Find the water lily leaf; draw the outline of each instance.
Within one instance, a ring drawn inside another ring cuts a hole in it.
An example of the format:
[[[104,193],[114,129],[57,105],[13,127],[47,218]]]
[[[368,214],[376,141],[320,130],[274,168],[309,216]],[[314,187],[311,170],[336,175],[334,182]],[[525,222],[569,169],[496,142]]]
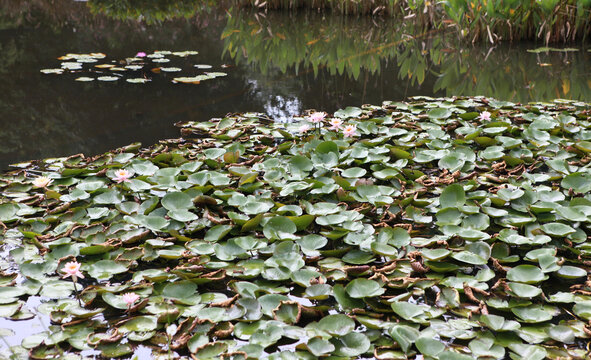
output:
[[[578,193],[587,193],[591,191],[591,174],[587,173],[576,172],[572,174],[565,176],[561,182],[561,186],[566,189],[571,189]]]
[[[146,83],[150,81],[150,79],[142,78],[128,78],[127,77],[126,82],[131,83],[137,84],[138,83]]]
[[[474,265],[486,265],[488,261],[488,259],[469,251],[460,251],[462,252],[454,253],[452,256],[454,259],[462,262]]]
[[[411,238],[407,231],[402,228],[396,227],[395,228],[385,227],[379,233],[377,239],[378,243],[386,243],[397,248],[409,245]]]
[[[157,328],[157,317],[153,316],[139,316],[131,318],[122,325],[118,327],[118,330],[123,333],[136,332],[146,332],[154,330]]]
[[[230,225],[216,225],[208,230],[205,235],[204,238],[205,241],[215,242],[220,240],[224,238],[232,229],[233,227]]]
[[[331,353],[335,350],[335,346],[328,341],[320,338],[312,338],[307,342],[307,347],[313,355],[319,357]]]
[[[332,296],[332,288],[330,285],[326,284],[313,284],[315,285],[308,286],[304,294],[306,298],[316,300],[322,300],[327,299],[331,294]]]
[[[96,78],[98,79],[96,80],[109,82],[111,81],[115,81],[119,80],[119,77],[113,76],[100,76]]]
[[[24,304],[25,303],[18,301],[20,302],[16,302],[8,304],[0,304],[0,317],[7,318],[12,316],[18,312]]]
[[[418,305],[406,302],[394,302],[391,304],[393,311],[404,319],[415,322],[421,316],[425,313],[428,307],[423,305]]]
[[[206,75],[212,78],[218,77],[222,77],[227,76],[227,73],[221,72],[206,72]]]
[[[341,109],[335,112],[334,115],[335,117],[345,119],[351,117],[357,117],[361,115],[362,114],[362,110],[361,109],[357,107],[353,107],[349,106],[344,109]]]
[[[121,203],[124,199],[124,198],[118,190],[112,189],[113,190],[108,190],[98,195],[93,198],[94,203],[99,204],[117,204]]]
[[[541,346],[532,345],[517,343],[513,343],[509,345],[509,348],[515,352],[519,358],[538,360],[546,359],[547,351]]]
[[[341,172],[341,176],[345,177],[346,178],[359,178],[364,176],[367,172],[365,169],[357,167],[353,167],[345,170]]]
[[[193,202],[191,196],[185,193],[181,192],[170,192],[165,195],[161,200],[162,206],[168,210],[174,211],[175,210],[187,210],[193,207]]]
[[[324,331],[332,335],[337,336],[342,336],[352,332],[355,328],[355,321],[349,317],[345,315],[341,314],[335,314],[323,317],[318,323],[318,327]]]
[[[361,300],[354,298],[349,295],[345,289],[341,284],[336,284],[338,285],[333,286],[333,295],[340,307],[344,309],[349,309],[360,308],[365,305]]]
[[[375,297],[380,295],[384,293],[385,291],[377,281],[360,278],[358,278],[351,281],[345,288],[347,294],[353,298]]]
[[[398,250],[394,247],[389,245],[377,242],[375,242],[371,244],[371,248],[373,252],[379,255],[388,256],[395,256],[398,254]]]
[[[466,196],[464,190],[462,186],[458,184],[453,184],[446,187],[442,192],[439,200],[442,208],[457,208],[463,205],[466,200]]]
[[[519,317],[521,321],[528,323],[538,323],[548,321],[552,319],[557,313],[557,309],[551,306],[537,305],[531,305],[529,306],[512,308],[511,310],[515,315]]]
[[[587,275],[587,271],[581,268],[572,266],[565,265],[565,266],[560,267],[560,269],[555,273],[560,277],[570,279],[574,279],[583,277]]]
[[[404,325],[394,325],[389,331],[390,336],[397,341],[400,346],[405,353],[408,353],[411,347],[418,338],[420,334],[418,330],[410,326]]]
[[[573,234],[576,230],[570,226],[560,223],[555,222],[551,223],[548,223],[541,226],[542,231],[549,235],[556,236],[567,236],[565,235]]]
[[[455,152],[448,154],[443,157],[439,160],[438,165],[441,168],[446,169],[452,173],[461,169],[465,164],[465,158],[464,154]]]
[[[277,216],[272,218],[264,225],[263,230],[265,236],[269,239],[280,239],[289,238],[297,231],[297,227],[295,223],[287,217],[281,216]]]
[[[214,160],[222,156],[226,153],[226,150],[222,148],[209,148],[211,149],[207,149],[203,152],[204,154],[206,159]]]
[[[113,343],[109,344],[102,344],[97,347],[101,352],[101,356],[108,358],[115,358],[124,356],[133,353],[133,349],[130,344]]]
[[[314,216],[310,215],[304,215],[300,216],[289,216],[288,219],[289,219],[296,225],[297,231],[302,231],[306,229],[314,222],[315,218]]]
[[[591,301],[580,301],[582,302],[577,302],[573,307],[573,311],[576,315],[581,317],[586,320],[591,320]]]
[[[198,285],[190,281],[186,280],[184,281],[179,281],[172,283],[167,284],[162,291],[162,296],[175,299],[184,299],[189,298],[194,296]]]
[[[520,265],[510,269],[507,273],[507,279],[511,281],[519,282],[527,284],[533,284],[538,283],[546,279],[546,277],[542,271],[538,267],[531,265]]]
[[[366,352],[370,349],[371,344],[369,340],[365,334],[353,332],[338,338],[333,338],[329,341],[335,346],[334,354],[338,356],[348,357],[349,358],[358,356]]]
[[[41,69],[40,72],[44,74],[62,74],[64,71],[65,70],[60,68],[58,69]]]
[[[451,109],[443,108],[435,108],[428,111],[427,114],[429,118],[438,119],[444,119],[449,118],[452,114],[453,113],[449,110]]]
[[[437,261],[442,260],[451,254],[451,251],[450,251],[446,249],[423,249],[422,248],[421,253],[424,258],[428,260]]]
[[[173,219],[182,222],[187,222],[195,220],[197,220],[199,217],[193,213],[187,210],[181,209],[177,210],[172,210],[167,213],[168,216]]]
[[[267,201],[261,201],[251,200],[253,201],[248,201],[238,207],[240,211],[241,211],[248,215],[255,215],[267,212],[274,206],[273,202]]]
[[[547,329],[548,335],[553,339],[561,343],[570,344],[574,343],[575,339],[575,334],[572,328],[562,325],[554,325]]]
[[[438,360],[468,360],[473,359],[473,357],[467,355],[461,354],[457,352],[449,350],[446,350],[439,354]]]
[[[114,275],[126,272],[128,268],[125,264],[111,260],[100,260],[88,266],[87,271],[90,276],[98,280],[107,280],[114,276]]]
[[[371,253],[359,250],[352,250],[345,254],[342,258],[342,259],[345,263],[357,265],[360,265],[369,263],[374,260],[373,254]]]
[[[307,157],[301,155],[297,155],[297,156],[292,157],[289,162],[290,166],[293,169],[291,170],[296,169],[299,171],[303,172],[307,172],[311,171],[314,167],[313,162]]]
[[[416,341],[415,345],[421,354],[433,357],[437,357],[440,353],[446,349],[445,345],[440,341],[436,340],[432,338],[423,337],[419,337]]]
[[[125,218],[133,221],[130,221],[143,226],[151,230],[155,231],[159,231],[163,229],[169,225],[169,221],[162,216],[154,215],[143,216],[145,215],[134,215],[133,217]]]
[[[521,325],[516,321],[508,320],[501,316],[490,314],[485,314],[480,317],[480,322],[484,323],[488,327],[492,330],[497,331],[513,331],[519,329]]]
[[[18,219],[17,213],[20,209],[20,207],[15,204],[3,204],[1,205],[0,206],[0,221],[5,222],[10,222],[15,220]]]
[[[521,283],[509,282],[508,285],[512,292],[516,294],[518,296],[524,298],[532,298],[537,296],[541,294],[542,290],[538,287],[531,285],[523,284]]]

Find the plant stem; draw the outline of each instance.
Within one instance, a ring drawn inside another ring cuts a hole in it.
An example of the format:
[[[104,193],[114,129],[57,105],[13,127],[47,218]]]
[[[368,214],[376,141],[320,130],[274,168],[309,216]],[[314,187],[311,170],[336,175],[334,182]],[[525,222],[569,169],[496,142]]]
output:
[[[77,288],[77,283],[73,275],[71,278],[74,285],[74,289],[76,296],[77,299],[80,306],[81,308],[82,306],[82,305]]]

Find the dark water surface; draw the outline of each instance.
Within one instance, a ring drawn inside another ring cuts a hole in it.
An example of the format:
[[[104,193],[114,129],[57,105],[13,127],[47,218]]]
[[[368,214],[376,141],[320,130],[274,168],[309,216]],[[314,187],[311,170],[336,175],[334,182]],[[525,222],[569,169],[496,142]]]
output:
[[[410,22],[306,13],[301,14],[278,13],[260,14],[215,8],[199,14],[184,13],[185,17],[173,18],[175,14],[163,14],[162,21],[123,20],[126,12],[102,14],[91,2],[32,0],[27,2],[0,0],[0,169],[6,169],[10,163],[40,158],[64,156],[79,153],[90,155],[138,141],[146,145],[180,134],[173,125],[177,121],[206,120],[232,112],[263,111],[278,120],[285,120],[310,108],[331,112],[341,108],[369,103],[379,104],[384,100],[401,100],[414,95],[442,96],[463,95],[482,95],[520,102],[566,98],[591,101],[591,53],[581,46],[572,52],[526,52],[543,45],[535,44],[467,47],[458,45],[456,34],[444,29],[427,31],[414,28]],[[229,76],[191,85],[172,83],[173,74],[154,74],[152,83],[130,84],[123,81],[85,83],[74,81],[76,74],[42,75],[39,69],[60,67],[58,57],[67,53],[101,52],[107,54],[107,61],[124,59],[142,51],[149,53],[155,50],[197,50],[200,54],[181,61],[180,66],[197,75],[193,64],[210,64],[213,71],[225,71]]]

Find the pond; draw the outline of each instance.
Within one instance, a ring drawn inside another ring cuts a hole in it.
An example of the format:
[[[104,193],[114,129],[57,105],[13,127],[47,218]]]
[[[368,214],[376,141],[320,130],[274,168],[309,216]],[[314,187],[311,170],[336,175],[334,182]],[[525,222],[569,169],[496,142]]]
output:
[[[348,358],[415,358],[466,359],[468,353],[481,358],[588,358],[591,306],[588,276],[591,252],[586,233],[591,223],[591,113],[587,101],[591,100],[590,53],[586,46],[546,48],[537,43],[469,45],[448,27],[424,29],[412,21],[306,12],[260,12],[226,8],[211,0],[32,0],[25,2],[0,0],[0,123],[0,169],[21,161],[19,169],[0,174],[0,344],[0,358],[66,358],[127,357],[169,359],[177,353],[203,359],[258,357],[311,359],[331,354]],[[91,157],[79,156],[97,154],[135,142],[132,146]],[[25,161],[49,157],[62,158],[31,163]]]
[[[176,137],[179,131],[172,124],[181,121],[202,121],[231,112],[262,111],[274,119],[284,121],[311,108],[332,112],[350,105],[378,104],[385,100],[401,100],[414,95],[444,96],[485,94],[499,99],[522,102],[560,98],[591,100],[591,54],[584,47],[573,51],[527,52],[542,46],[537,44],[467,46],[457,42],[457,35],[441,30],[421,31],[410,22],[309,13],[259,13],[206,6],[200,14],[192,1],[179,2],[187,8],[162,9],[145,17],[145,22],[135,22],[132,10],[109,7],[107,1],[74,2],[64,1],[57,6],[49,0],[24,2],[0,1],[0,73],[4,81],[0,82],[0,142],[0,168],[5,169],[13,162],[83,153],[91,155],[134,142],[150,145],[163,138]],[[152,81],[144,85],[122,82],[77,82],[75,74],[41,74],[40,69],[60,67],[59,57],[68,53],[102,52],[108,63],[131,57],[138,52],[150,53],[156,50],[199,51],[180,65],[185,70],[196,64],[209,64],[213,71],[224,71],[228,76],[196,85],[172,83],[173,74],[147,72]]]

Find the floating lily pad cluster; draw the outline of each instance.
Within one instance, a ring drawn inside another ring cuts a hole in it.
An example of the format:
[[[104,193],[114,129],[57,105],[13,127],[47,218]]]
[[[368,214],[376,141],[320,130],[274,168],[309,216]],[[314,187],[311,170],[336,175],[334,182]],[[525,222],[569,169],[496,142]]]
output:
[[[36,311],[50,317],[53,325],[39,334],[28,336],[13,352],[42,360],[95,349],[106,357],[124,357],[140,345],[151,347],[155,358],[232,359],[258,358],[285,359],[408,359],[585,359],[589,357],[591,306],[591,243],[586,239],[591,217],[591,112],[589,104],[567,101],[523,105],[483,98],[422,98],[344,109],[332,115],[357,128],[355,137],[328,130],[329,116],[319,128],[298,135],[299,124],[277,124],[256,113],[233,115],[200,123],[180,124],[183,138],[165,141],[146,149],[133,145],[95,157],[76,156],[19,164],[20,169],[1,175],[0,221],[3,225],[2,248],[10,255],[0,259],[0,315],[17,320],[34,317]],[[82,263],[76,285],[81,304],[76,300],[73,282],[63,278],[65,263]],[[24,303],[30,297],[39,296],[43,304],[34,310]],[[140,295],[129,305],[130,294]]]
[[[187,58],[198,54],[198,51],[156,51],[150,54],[139,52],[135,56],[119,60],[106,60],[106,54],[102,53],[78,54],[70,53],[58,58],[61,62],[60,68],[44,69],[39,70],[44,74],[57,74],[72,73],[78,75],[74,80],[82,82],[90,82],[95,80],[109,82],[124,80],[129,83],[146,83],[152,80],[154,74],[171,73],[180,73],[184,69],[170,64],[175,64],[175,60]],[[192,64],[192,71],[204,71],[202,74],[191,76],[179,76],[172,79],[172,83],[198,84],[202,81],[208,80],[228,75],[223,72],[205,71],[213,68],[209,64]]]

